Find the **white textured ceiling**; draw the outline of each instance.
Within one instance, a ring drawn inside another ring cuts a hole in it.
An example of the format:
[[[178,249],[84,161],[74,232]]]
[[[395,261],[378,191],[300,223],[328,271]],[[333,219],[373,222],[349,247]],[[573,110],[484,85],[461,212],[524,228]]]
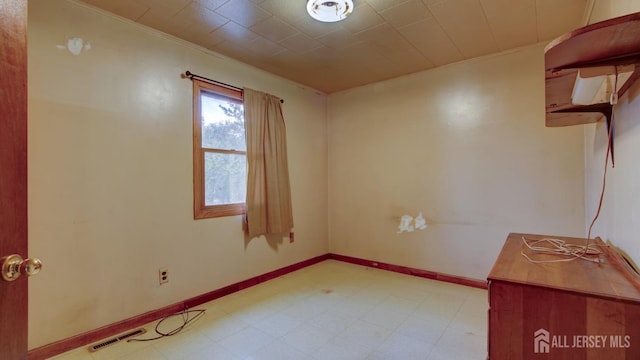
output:
[[[340,23],[321,23],[307,16],[305,0],[80,0],[86,3],[191,42],[216,52],[319,90],[329,93],[424,70],[462,60],[549,40],[581,26],[586,10],[588,0],[354,0],[354,13]]]

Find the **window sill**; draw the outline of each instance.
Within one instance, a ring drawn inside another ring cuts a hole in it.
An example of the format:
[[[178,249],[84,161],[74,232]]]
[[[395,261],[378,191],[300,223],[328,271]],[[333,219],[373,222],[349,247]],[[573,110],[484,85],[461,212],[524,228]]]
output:
[[[240,203],[238,204],[229,204],[212,206],[196,207],[194,210],[194,220],[203,219],[221,217],[227,216],[242,215],[245,213],[245,203]]]

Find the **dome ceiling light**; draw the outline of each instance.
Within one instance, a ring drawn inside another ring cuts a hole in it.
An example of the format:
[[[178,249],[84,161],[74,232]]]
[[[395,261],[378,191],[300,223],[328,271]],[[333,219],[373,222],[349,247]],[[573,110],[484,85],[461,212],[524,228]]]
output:
[[[309,0],[307,3],[307,11],[311,17],[322,22],[335,22],[343,20],[353,12],[353,4],[352,0],[341,0],[337,1],[319,0]]]

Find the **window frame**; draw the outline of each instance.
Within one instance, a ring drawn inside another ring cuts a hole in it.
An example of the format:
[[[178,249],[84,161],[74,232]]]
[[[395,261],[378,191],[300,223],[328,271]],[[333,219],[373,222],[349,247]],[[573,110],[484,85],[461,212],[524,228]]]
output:
[[[204,179],[205,159],[205,154],[208,152],[212,153],[231,154],[242,154],[246,156],[246,151],[238,150],[231,150],[207,148],[202,147],[202,139],[201,98],[203,92],[223,96],[236,101],[243,103],[243,91],[237,90],[202,81],[196,79],[192,79],[193,83],[193,165],[194,219],[202,219],[229,216],[241,215],[246,212],[246,202],[215,205],[205,205],[205,183]]]

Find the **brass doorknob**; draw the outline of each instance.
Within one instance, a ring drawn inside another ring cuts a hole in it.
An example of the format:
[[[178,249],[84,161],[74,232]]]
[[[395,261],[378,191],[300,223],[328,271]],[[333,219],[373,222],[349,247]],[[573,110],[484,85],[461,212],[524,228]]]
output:
[[[40,272],[43,263],[37,258],[30,258],[24,259],[19,255],[13,254],[2,258],[2,268],[1,270],[2,278],[7,281],[14,281],[22,274],[29,276],[33,276]]]

